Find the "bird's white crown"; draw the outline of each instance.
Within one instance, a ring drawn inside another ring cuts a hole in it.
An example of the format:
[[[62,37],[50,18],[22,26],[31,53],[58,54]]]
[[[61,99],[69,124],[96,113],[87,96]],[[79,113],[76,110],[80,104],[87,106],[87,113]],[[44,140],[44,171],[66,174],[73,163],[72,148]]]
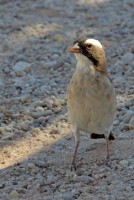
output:
[[[93,39],[88,39],[83,43],[88,44],[92,44],[101,48],[102,48],[102,47],[101,43],[97,40]]]

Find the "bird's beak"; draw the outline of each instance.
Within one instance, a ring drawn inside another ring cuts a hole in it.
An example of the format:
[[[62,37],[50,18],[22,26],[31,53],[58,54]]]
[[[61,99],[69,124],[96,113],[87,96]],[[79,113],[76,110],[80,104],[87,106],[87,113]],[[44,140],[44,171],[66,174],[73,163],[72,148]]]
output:
[[[80,47],[75,45],[76,46],[69,47],[68,50],[69,52],[74,53],[80,53]]]

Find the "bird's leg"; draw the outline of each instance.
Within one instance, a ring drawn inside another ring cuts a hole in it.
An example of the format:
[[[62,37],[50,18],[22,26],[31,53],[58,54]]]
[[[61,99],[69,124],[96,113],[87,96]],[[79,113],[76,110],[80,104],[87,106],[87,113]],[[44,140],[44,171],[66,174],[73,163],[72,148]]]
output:
[[[106,157],[108,161],[110,159],[109,148],[109,139],[106,135],[105,137],[106,141],[106,150],[107,154]]]
[[[111,165],[110,159],[110,155],[109,151],[110,153],[109,148],[109,135],[108,137],[106,136],[105,135],[106,143],[106,150],[107,154],[106,157],[107,161],[106,159],[106,164],[109,168]]]
[[[80,141],[80,135],[78,127],[76,125],[74,133],[75,137],[75,148],[72,161],[71,167],[71,171],[74,169],[76,172],[76,164],[75,164],[77,153],[78,148]]]
[[[71,167],[71,172],[73,169],[73,167],[76,172],[76,164],[75,163],[77,154],[77,150],[79,145],[79,140],[75,146],[75,149],[72,162]]]
[[[99,166],[106,164],[108,166],[110,166],[110,162],[109,161],[110,157],[109,148],[109,134],[108,136],[106,135],[105,134],[106,148],[106,161],[102,162],[97,162],[96,164]]]

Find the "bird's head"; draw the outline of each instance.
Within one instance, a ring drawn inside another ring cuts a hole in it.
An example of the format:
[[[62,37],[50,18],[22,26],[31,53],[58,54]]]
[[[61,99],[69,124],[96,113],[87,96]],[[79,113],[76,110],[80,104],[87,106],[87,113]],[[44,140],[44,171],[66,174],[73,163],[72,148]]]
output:
[[[106,59],[104,50],[101,44],[98,40],[92,39],[79,39],[74,42],[73,46],[69,47],[69,51],[75,54],[76,58],[78,61],[78,62],[82,60],[80,59],[85,59],[90,61],[92,63],[96,70],[101,71],[99,72],[105,73],[106,71]]]

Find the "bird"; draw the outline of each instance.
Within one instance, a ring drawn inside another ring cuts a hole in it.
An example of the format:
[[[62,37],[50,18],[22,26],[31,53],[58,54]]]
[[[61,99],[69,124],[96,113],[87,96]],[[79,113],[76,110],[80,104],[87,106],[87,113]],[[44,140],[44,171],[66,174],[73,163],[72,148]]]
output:
[[[76,67],[69,84],[67,88],[67,107],[69,118],[74,128],[75,145],[73,157],[71,167],[71,171],[72,169],[76,170],[76,163],[77,151],[79,146],[80,140],[80,132],[82,131],[90,135],[90,137],[94,139],[101,138],[105,138],[106,144],[106,153],[107,151],[106,157],[108,161],[110,159],[109,148],[109,140],[114,140],[114,137],[110,131],[113,123],[116,117],[116,94],[115,89],[111,80],[107,72],[107,62],[106,55],[104,49],[102,45],[98,40],[90,38],[81,38],[74,41],[73,45],[68,48],[69,52],[74,53],[77,61]]]

